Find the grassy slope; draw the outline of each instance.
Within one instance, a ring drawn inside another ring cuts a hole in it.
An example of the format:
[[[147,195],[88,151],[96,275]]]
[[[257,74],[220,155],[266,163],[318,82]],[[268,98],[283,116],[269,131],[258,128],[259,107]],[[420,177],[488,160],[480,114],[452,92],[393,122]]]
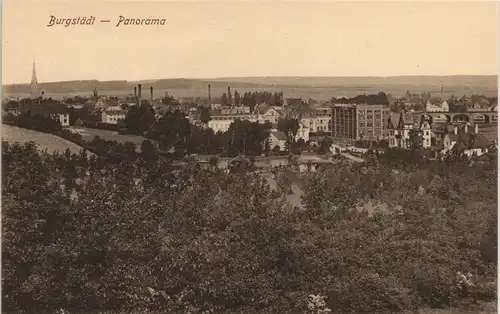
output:
[[[5,140],[11,143],[16,142],[23,143],[31,141],[36,142],[38,145],[40,150],[46,150],[50,153],[55,151],[64,152],[68,147],[72,153],[79,153],[82,148],[79,146],[71,142],[54,135],[44,133],[40,132],[16,127],[2,124],[1,131],[2,136],[2,140]]]

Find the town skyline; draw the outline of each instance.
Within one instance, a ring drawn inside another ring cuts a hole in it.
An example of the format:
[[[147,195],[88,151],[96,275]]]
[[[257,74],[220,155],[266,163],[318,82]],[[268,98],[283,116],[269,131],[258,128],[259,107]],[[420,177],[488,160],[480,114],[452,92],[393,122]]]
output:
[[[31,63],[35,57],[39,82],[77,81],[94,79],[99,81],[122,80],[134,81],[179,78],[197,79],[247,77],[375,77],[473,75],[498,75],[497,32],[498,19],[496,2],[465,3],[395,2],[317,2],[313,3],[267,2],[201,2],[196,3],[160,2],[87,2],[45,1],[41,3],[24,0],[19,2],[9,1],[4,2],[4,20],[2,85],[29,83]],[[47,27],[50,16],[64,17],[95,16],[112,20],[110,25],[103,25],[66,27],[59,25]],[[118,15],[133,17],[159,16],[167,19],[166,25],[116,27],[112,24]],[[28,11],[23,9],[27,4],[33,9]]]

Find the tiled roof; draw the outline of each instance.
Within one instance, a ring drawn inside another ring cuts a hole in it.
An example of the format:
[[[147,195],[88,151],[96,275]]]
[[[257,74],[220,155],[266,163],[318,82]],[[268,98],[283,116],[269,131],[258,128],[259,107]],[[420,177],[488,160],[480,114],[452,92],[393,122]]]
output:
[[[286,140],[287,138],[284,132],[282,131],[278,131],[276,132],[272,132],[271,134],[277,138],[279,140]]]
[[[446,130],[446,126],[432,126],[431,129],[432,132],[436,134],[447,133],[448,133],[447,128]]]
[[[400,116],[402,116],[403,123],[406,125],[415,123],[413,121],[413,115],[410,113],[404,113]]]
[[[461,151],[467,149],[467,147],[463,140],[462,140],[458,142],[453,146],[452,150],[455,151]]]
[[[490,146],[490,142],[480,133],[478,134],[476,134],[471,140],[469,144],[469,148],[472,149],[477,149],[479,148],[484,149],[489,147]]]
[[[498,141],[498,133],[496,132],[483,132],[479,133],[481,134],[490,142]]]
[[[264,105],[260,105],[256,106],[256,112],[260,114],[265,114],[271,107],[272,106]]]
[[[482,133],[477,133],[479,134],[462,132],[458,134],[458,138],[457,142],[453,147],[453,151],[460,151],[466,149],[485,149],[489,147],[491,143]]]
[[[397,128],[400,116],[400,113],[392,112],[391,111],[389,118],[388,124],[388,128]]]

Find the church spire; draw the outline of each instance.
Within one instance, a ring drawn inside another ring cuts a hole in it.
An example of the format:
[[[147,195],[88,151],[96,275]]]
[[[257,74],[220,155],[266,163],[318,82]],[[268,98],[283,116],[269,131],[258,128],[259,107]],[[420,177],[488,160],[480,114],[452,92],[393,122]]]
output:
[[[31,78],[31,92],[32,96],[36,97],[38,94],[38,84],[35,65],[35,61],[33,58],[32,80]]]

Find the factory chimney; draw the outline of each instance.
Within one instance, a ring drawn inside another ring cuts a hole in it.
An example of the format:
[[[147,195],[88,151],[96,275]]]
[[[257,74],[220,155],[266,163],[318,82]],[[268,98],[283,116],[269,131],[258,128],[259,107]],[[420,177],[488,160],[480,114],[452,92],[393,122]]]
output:
[[[134,98],[138,97],[137,96],[137,87],[134,87]]]
[[[233,102],[232,101],[231,89],[229,85],[228,87],[228,91],[227,95],[228,97],[229,105],[232,105]]]
[[[208,84],[208,99],[209,107],[211,107],[211,86],[212,85]]]
[[[139,108],[141,106],[142,98],[142,94],[141,89],[142,91],[142,85],[140,84],[138,84],[138,104]]]
[[[153,92],[153,88],[151,85],[150,90],[150,97],[151,105],[153,105],[153,101],[154,97],[152,96],[154,96]]]

